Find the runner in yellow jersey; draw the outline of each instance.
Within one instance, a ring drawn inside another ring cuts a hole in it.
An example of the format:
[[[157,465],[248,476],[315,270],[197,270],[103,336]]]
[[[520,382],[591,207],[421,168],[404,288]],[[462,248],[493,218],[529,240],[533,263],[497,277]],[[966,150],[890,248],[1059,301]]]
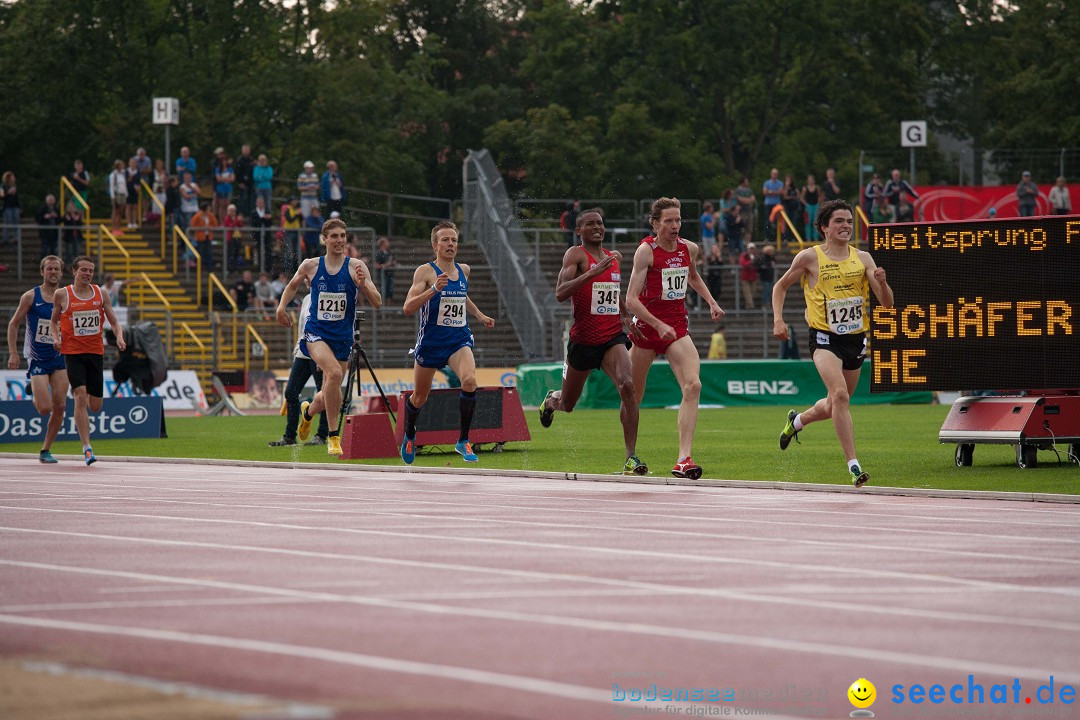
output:
[[[806,319],[809,326],[809,351],[828,394],[802,413],[791,410],[779,441],[782,451],[808,423],[832,418],[853,484],[859,488],[870,479],[856,457],[853,424],[850,412],[850,399],[858,383],[861,367],[866,355],[866,336],[869,289],[884,308],[892,307],[894,298],[883,268],[878,267],[868,252],[858,250],[849,245],[853,230],[851,206],[841,199],[821,203],[815,222],[825,243],[799,251],[788,270],[773,288],[774,336],[782,340],[788,339],[788,328],[783,318],[783,305],[787,289],[800,279],[806,300]]]

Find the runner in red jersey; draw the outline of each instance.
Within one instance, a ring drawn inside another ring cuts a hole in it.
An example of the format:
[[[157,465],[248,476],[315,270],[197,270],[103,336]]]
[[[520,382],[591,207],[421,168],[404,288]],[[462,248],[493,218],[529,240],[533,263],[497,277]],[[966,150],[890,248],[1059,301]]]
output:
[[[628,351],[630,342],[624,329],[624,322],[630,323],[621,295],[620,252],[608,252],[602,246],[605,235],[603,217],[600,209],[590,209],[578,215],[575,231],[582,239],[582,245],[569,248],[565,253],[556,289],[556,297],[561,303],[571,298],[574,318],[566,353],[562,389],[549,391],[540,407],[540,422],[545,427],[550,427],[555,410],[571,412],[579,399],[588,378],[594,369],[602,369],[613,381],[621,396],[620,418],[623,428],[626,459],[623,470],[624,474],[646,475],[649,467],[636,456],[638,420],[638,403],[634,393],[630,357]]]
[[[627,292],[626,306],[634,315],[634,324],[639,334],[633,337],[634,346],[630,352],[636,400],[640,406],[649,369],[658,354],[665,354],[683,393],[678,415],[679,457],[671,473],[676,477],[698,479],[703,471],[691,458],[692,442],[697,420],[700,391],[700,357],[687,331],[686,292],[690,286],[709,304],[712,322],[717,322],[725,315],[694,268],[699,252],[697,245],[678,236],[681,226],[681,203],[675,198],[660,198],[653,203],[649,218],[654,234],[642,241],[635,252],[633,268]]]

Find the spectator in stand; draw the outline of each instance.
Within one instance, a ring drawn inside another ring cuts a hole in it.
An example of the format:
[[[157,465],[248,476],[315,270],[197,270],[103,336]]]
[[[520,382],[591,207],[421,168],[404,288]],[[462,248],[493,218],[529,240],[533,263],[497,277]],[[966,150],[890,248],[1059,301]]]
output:
[[[714,243],[705,259],[705,266],[703,275],[710,293],[714,299],[720,298],[722,287],[725,259],[721,247],[718,243]]]
[[[895,208],[896,222],[915,222],[915,210],[914,206],[906,192],[901,192],[899,196],[899,202]]]
[[[840,198],[841,188],[835,176],[836,172],[832,166],[826,169],[826,178],[823,186],[824,196],[824,200],[834,200]],[[814,237],[819,237],[815,228]]]
[[[47,256],[58,256],[61,218],[60,212],[55,195],[47,194],[45,203],[38,211],[35,217],[36,222],[39,227],[40,251],[39,259],[43,259]]]
[[[243,233],[240,229],[245,225],[243,216],[239,214],[236,204],[230,203],[226,208],[225,216],[222,220],[222,224],[225,229],[225,242],[228,249],[229,266],[234,269],[239,268],[244,261],[242,257],[243,243]]]
[[[304,250],[306,258],[318,257],[321,253],[320,245],[323,219],[318,204],[310,207],[310,213],[304,220]]]
[[[170,177],[165,167],[164,161],[160,158],[155,161],[151,186],[154,194],[161,206],[165,206],[167,198],[167,190],[170,181]],[[148,208],[148,215],[151,211],[155,214],[164,211],[155,204],[152,208]]]
[[[21,230],[19,226],[21,219],[21,204],[19,198],[15,174],[11,171],[5,171],[2,176],[2,183],[0,183],[0,199],[2,199],[3,213],[3,244],[5,248],[21,245]]]
[[[577,217],[580,211],[580,202],[576,200],[567,204],[566,208],[560,218],[560,228],[564,230],[567,246],[571,247],[577,244],[576,225]]]
[[[877,201],[871,209],[870,218],[872,224],[884,224],[896,222],[895,209],[887,200],[888,199],[882,196]]]
[[[283,229],[285,243],[283,253],[285,260],[285,268],[290,274],[294,272],[300,263],[299,232],[303,222],[303,217],[299,199],[293,196],[288,204],[283,204],[281,212],[281,225]]]
[[[259,196],[255,198],[253,211],[247,219],[248,225],[252,228],[253,236],[257,249],[258,256],[260,260],[268,257],[267,253],[271,246],[271,237],[267,229],[274,225],[271,210],[265,204],[263,197]],[[272,259],[270,263],[263,262],[263,266],[271,265],[276,261]]]
[[[808,242],[818,242],[818,237],[815,220],[821,197],[821,189],[816,183],[815,175],[808,175],[806,183],[799,192],[800,199],[805,209],[806,217],[804,239]]]
[[[883,195],[883,189],[879,173],[874,172],[872,177],[863,190],[862,206],[863,210],[867,217],[871,217],[873,210]]]
[[[723,225],[729,253],[732,257],[732,262],[736,261],[738,255],[742,250],[742,234],[743,230],[740,206],[736,200],[734,190],[728,189],[724,193],[720,203],[720,219]]]
[[[271,283],[273,293],[275,300],[275,304],[279,300],[289,280],[288,274],[284,271],[279,271]]]
[[[177,226],[182,227],[182,216],[180,210],[180,184],[179,179],[174,175],[168,177],[168,182],[165,189],[165,215]]]
[[[84,201],[88,201],[89,187],[91,178],[89,173],[85,170],[83,162],[79,159],[74,160],[74,170],[68,175],[68,179]]]
[[[754,259],[760,285],[761,301],[761,307],[765,310],[771,310],[771,303],[772,289],[775,282],[775,247],[770,244],[766,244],[759,255]]]
[[[345,253],[347,257],[364,260],[363,255],[359,248],[359,236],[355,233],[349,233],[347,236],[347,240]],[[359,302],[361,298],[357,298]]]
[[[252,170],[254,186],[256,196],[263,198],[264,206],[269,211],[272,207],[272,182],[274,174],[274,170],[269,164],[266,154],[259,154],[256,166]]]
[[[152,160],[147,154],[146,148],[138,148],[134,157],[140,175],[140,179],[146,181],[149,186],[152,182],[153,178],[153,170],[154,164]]]
[[[908,182],[902,179],[900,169],[894,169],[891,174],[891,177],[882,190],[882,195],[886,198],[888,203],[895,209],[900,205],[900,193],[905,192],[912,198],[917,200],[920,196]]]
[[[314,172],[315,166],[312,161],[306,161],[303,166],[304,170],[298,177],[297,182],[297,187],[300,197],[300,209],[302,214],[305,219],[311,215],[311,208],[318,205],[318,197],[320,182],[319,176]]]
[[[121,306],[120,297],[120,293],[123,284],[121,281],[117,281],[112,273],[106,273],[100,286],[101,288],[109,293],[110,301],[111,306],[115,309]]]
[[[764,210],[764,215],[766,219],[765,227],[766,233],[766,240],[773,237],[776,231],[771,221],[773,208],[782,202],[784,197],[784,182],[779,179],[779,172],[777,168],[772,168],[770,172],[770,177],[763,184]]]
[[[717,219],[711,202],[705,202],[703,206],[703,211],[700,217],[701,233],[701,238],[703,249],[702,257],[708,254],[712,246],[716,244],[716,231]]]
[[[757,254],[756,244],[751,242],[746,245],[745,251],[739,256],[740,274],[740,286],[745,309],[751,310],[755,308],[754,299],[756,292],[756,285],[758,277],[755,261]]]
[[[1016,191],[1016,195],[1018,203],[1018,213],[1020,217],[1027,217],[1034,216],[1036,211],[1036,204],[1039,193],[1037,185],[1032,181],[1030,171],[1024,171],[1022,174],[1022,180],[1018,185]]]
[[[108,194],[111,200],[112,212],[112,229],[118,232],[123,225],[127,202],[127,184],[124,164],[122,160],[116,159],[114,163],[114,168],[107,179],[107,186]]]
[[[255,287],[253,279],[253,273],[249,270],[244,270],[241,279],[230,288],[234,292],[230,293],[236,302],[238,311],[243,312],[247,311],[251,305],[254,297]]]
[[[138,166],[137,158],[133,156],[129,160],[125,173],[125,181],[127,189],[125,212],[126,229],[138,229],[138,206],[141,189],[140,183],[142,176]]]
[[[784,241],[794,242],[794,232],[804,216],[803,204],[800,191],[794,183],[792,176],[786,174],[784,182],[782,205],[791,225],[783,230]]]
[[[177,159],[175,165],[175,170],[177,177],[183,178],[185,171],[191,173],[191,177],[194,179],[196,175],[196,160],[191,156],[189,147],[185,146],[180,148],[180,155]]]
[[[84,219],[80,208],[73,199],[68,201],[66,211],[63,217],[63,232],[65,265],[70,266],[76,257],[83,255],[83,231]]]
[[[397,265],[396,256],[391,252],[389,237],[379,237],[377,248],[373,257],[373,266],[378,274],[379,285],[383,299],[383,306],[387,307],[393,300],[394,294],[395,269]]]
[[[252,214],[254,202],[254,183],[253,172],[255,161],[251,153],[251,146],[245,142],[242,146],[240,156],[235,160],[233,167],[235,178],[235,188],[239,215],[247,217]]]
[[[215,151],[214,172],[215,179],[213,213],[216,217],[224,217],[232,199],[235,174],[230,160],[222,148],[218,147]]]
[[[194,216],[199,211],[199,201],[200,189],[193,179],[193,171],[184,171],[183,176],[183,181],[179,188],[181,224],[181,229],[186,232],[189,227]]]
[[[346,198],[346,191],[342,177],[338,171],[338,164],[332,160],[327,162],[327,168],[320,181],[320,200],[326,204],[328,215],[333,212],[341,212],[343,204]]]
[[[275,296],[273,286],[271,282],[270,274],[266,272],[261,272],[253,287],[253,306],[255,310],[261,313],[261,319],[266,320],[270,318],[266,311],[276,308],[278,298]]]
[[[1064,176],[1060,176],[1056,180],[1056,184],[1050,189],[1048,197],[1053,215],[1068,215],[1072,213],[1072,208],[1070,192]]]
[[[738,186],[734,191],[734,195],[739,208],[739,215],[742,221],[742,235],[747,245],[753,240],[756,220],[756,197],[750,188],[748,176],[743,176]],[[740,242],[741,247],[744,247]]]
[[[199,210],[191,219],[189,225],[193,233],[194,241],[202,261],[202,268],[204,272],[210,272],[214,269],[212,234],[211,228],[219,227],[218,220],[211,210],[208,202],[203,201],[198,204]]]
[[[712,360],[722,360],[727,359],[727,346],[723,322],[716,326],[715,332],[711,336],[707,359]]]

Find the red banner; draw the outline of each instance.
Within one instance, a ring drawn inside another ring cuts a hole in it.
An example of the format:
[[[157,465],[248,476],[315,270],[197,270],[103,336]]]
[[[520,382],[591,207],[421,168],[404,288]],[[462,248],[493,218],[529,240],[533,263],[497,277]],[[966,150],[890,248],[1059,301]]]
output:
[[[916,203],[918,220],[941,222],[968,220],[989,217],[993,209],[999,218],[1019,217],[1015,185],[1003,186],[935,186],[915,186],[920,198]],[[1051,214],[1052,210],[1047,196],[1053,184],[1040,185],[1035,215]],[[1067,185],[1074,202],[1080,202],[1080,184]]]

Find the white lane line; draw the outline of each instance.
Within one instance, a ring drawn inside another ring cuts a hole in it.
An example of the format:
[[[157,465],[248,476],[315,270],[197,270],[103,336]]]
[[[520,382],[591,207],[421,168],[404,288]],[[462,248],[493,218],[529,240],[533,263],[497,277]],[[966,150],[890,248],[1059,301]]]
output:
[[[221,598],[170,600],[124,601],[65,603],[48,603],[13,605],[0,605],[0,613],[53,612],[57,611],[86,610],[140,609],[203,606],[211,607],[216,606],[278,605],[315,603],[324,601],[289,598],[267,598],[246,596],[238,598]],[[164,589],[172,586],[158,585]],[[197,591],[202,588],[188,588]]]
[[[478,524],[496,526],[517,525],[530,527],[581,529],[581,523],[562,523],[453,515],[382,511],[363,508],[333,509],[302,506],[204,502],[200,501],[113,496],[96,496],[95,500],[107,499],[128,503],[132,502],[200,507],[214,507],[285,511],[296,514],[304,513],[352,516],[360,515],[384,517],[413,518],[426,521],[420,524],[380,525],[378,530],[391,531],[439,530],[444,533],[454,529],[471,530]],[[588,529],[615,533],[621,536],[627,533],[647,534],[717,540],[731,540],[759,545],[763,543],[778,543],[786,547],[793,545],[839,549],[845,553],[850,551],[851,543],[846,540],[820,540],[710,532],[661,529],[622,525],[610,526],[590,523]],[[1026,563],[1064,564],[1080,566],[1080,558],[1057,557],[1046,554],[1034,555],[903,545],[887,545],[864,542],[859,545],[862,552],[878,551],[927,554],[973,558],[997,561],[1018,561]],[[29,511],[38,510],[33,507],[23,507]]]
[[[669,594],[723,598],[742,601],[838,611],[849,615],[855,613],[917,618],[921,622],[932,619],[958,623],[974,623],[1076,632],[1080,630],[1080,624],[1026,617],[1000,616],[970,612],[955,612],[904,608],[879,604],[854,603],[778,597],[770,593],[756,594],[733,590],[642,582],[616,578],[479,566],[457,563],[405,560],[366,555],[352,555],[291,549],[191,541],[141,538],[108,535],[0,527],[0,532],[6,529],[20,532],[62,535],[111,541],[115,540],[178,547],[204,548],[311,558],[341,560],[390,566],[499,576],[499,583],[507,582],[507,578],[549,582],[560,581],[625,588],[632,588]],[[987,586],[980,588],[965,588],[965,591],[999,591],[996,587]],[[19,565],[17,561],[0,560],[0,565]]]
[[[789,562],[756,558],[738,558],[667,551],[622,548],[593,545],[448,535],[433,533],[400,532],[253,521],[243,521],[148,514],[42,508],[27,509],[0,506],[0,509],[19,509],[30,512],[70,515],[85,515],[175,521],[185,523],[208,524],[339,533],[343,534],[478,545],[527,548],[532,550],[563,551],[577,556],[584,552],[608,556],[705,563],[734,566],[764,567],[789,572],[808,572],[827,573],[844,577],[858,576],[872,578],[945,583],[963,587],[992,587],[1005,591],[1080,597],[1080,587],[1031,586],[1012,583],[964,578],[931,573],[920,573],[860,567],[855,563],[840,566],[803,562]],[[7,531],[70,534],[79,537],[83,534],[6,526],[0,528]],[[113,536],[117,539],[139,542],[136,538]]]
[[[512,623],[525,623],[609,633],[628,634],[752,648],[756,649],[900,664],[918,667],[1043,681],[1052,674],[1062,683],[1080,684],[1080,674],[1023,666],[984,662],[980,660],[933,656],[914,653],[710,631],[698,629],[514,611],[440,605],[429,603],[388,600],[365,596],[303,591],[277,587],[81,567],[22,562],[2,561],[6,564],[43,570],[115,577],[128,577],[282,596],[335,600],[342,603],[447,616],[459,616]],[[0,614],[0,623],[77,630],[88,624],[4,614]],[[106,629],[99,632],[126,631],[132,634],[149,633],[148,638],[171,639],[189,634],[120,627],[89,625]],[[217,640],[264,645],[261,641],[213,638]],[[374,657],[373,662],[381,661],[414,663]],[[569,686],[579,691],[593,689]]]
[[[59,663],[26,661],[19,664],[22,669],[30,672],[45,673],[56,676],[80,677],[143,688],[159,694],[176,695],[233,706],[250,707],[258,718],[287,718],[291,720],[332,720],[336,713],[330,708],[293,702],[267,696],[218,690],[188,683],[166,681],[114,671],[71,667]]]

